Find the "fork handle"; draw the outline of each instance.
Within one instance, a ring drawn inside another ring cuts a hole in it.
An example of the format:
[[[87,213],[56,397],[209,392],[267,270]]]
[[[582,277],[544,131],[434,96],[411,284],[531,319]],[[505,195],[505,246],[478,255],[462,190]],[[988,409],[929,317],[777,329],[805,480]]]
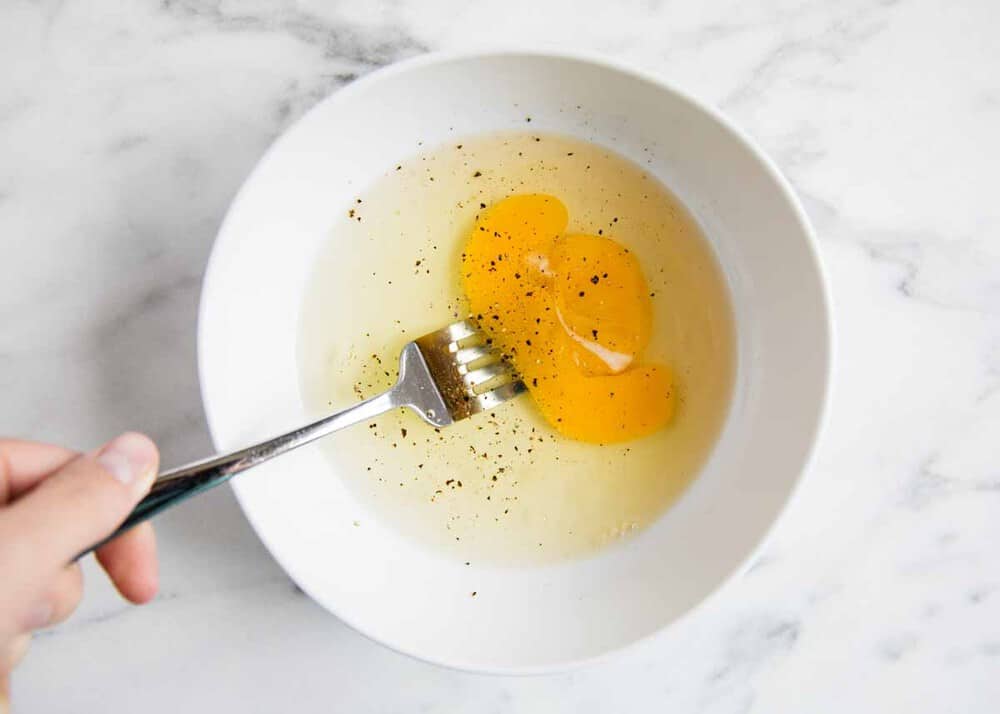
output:
[[[161,473],[154,482],[150,491],[111,535],[80,553],[78,559],[138,524],[190,497],[220,485],[238,473],[341,429],[369,419],[404,404],[397,397],[398,385],[388,391],[300,428],[246,448],[226,454],[211,457]]]

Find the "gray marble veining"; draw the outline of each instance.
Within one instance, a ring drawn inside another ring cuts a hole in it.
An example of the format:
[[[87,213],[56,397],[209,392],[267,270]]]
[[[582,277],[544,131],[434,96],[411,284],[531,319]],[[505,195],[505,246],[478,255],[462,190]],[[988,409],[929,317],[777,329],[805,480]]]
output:
[[[262,549],[227,491],[210,494],[160,519],[163,594],[146,609],[128,609],[93,571],[82,610],[67,623],[40,636],[14,679],[14,702],[25,712],[328,711],[377,712],[885,712],[994,711],[1000,698],[1000,479],[995,446],[1000,424],[1000,56],[995,37],[1000,7],[991,1],[706,2],[369,2],[186,0],[14,2],[0,8],[0,432],[88,447],[129,426],[155,435],[172,464],[209,450],[195,366],[195,323],[200,280],[216,229],[234,192],[272,139],[317,100],[378,66],[429,50],[515,42],[605,52],[649,69],[719,106],[761,143],[793,180],[815,224],[834,293],[838,358],[831,418],[808,483],[761,558],[744,578],[668,634],[585,672],[519,679],[475,676],[439,669],[390,652],[347,629],[299,593]]]

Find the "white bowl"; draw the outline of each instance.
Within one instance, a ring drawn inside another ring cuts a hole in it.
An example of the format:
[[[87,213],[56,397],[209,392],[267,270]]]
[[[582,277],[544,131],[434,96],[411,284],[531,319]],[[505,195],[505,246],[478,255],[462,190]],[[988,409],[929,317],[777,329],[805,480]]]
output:
[[[699,603],[748,563],[789,501],[809,461],[825,410],[831,365],[831,328],[827,293],[813,236],[804,212],[776,167],[721,115],[653,77],[599,59],[540,53],[496,53],[425,56],[375,72],[321,102],[282,136],[259,163],[234,202],[218,236],[204,282],[199,329],[200,381],[211,434],[219,451],[235,448],[308,420],[299,389],[296,354],[298,316],[312,263],[351,197],[387,169],[418,150],[464,135],[522,127],[529,112],[533,129],[570,134],[605,145],[648,166],[685,202],[714,245],[732,290],[738,336],[738,372],[733,405],[724,432],[705,469],[675,506],[639,536],[587,559],[527,568],[468,566],[408,541],[368,516],[314,445],[237,478],[232,485],[247,517],[274,557],[306,593],[357,630],[395,649],[429,661],[472,670],[521,673],[563,668],[602,656],[665,628]],[[351,525],[363,513],[367,528]]]

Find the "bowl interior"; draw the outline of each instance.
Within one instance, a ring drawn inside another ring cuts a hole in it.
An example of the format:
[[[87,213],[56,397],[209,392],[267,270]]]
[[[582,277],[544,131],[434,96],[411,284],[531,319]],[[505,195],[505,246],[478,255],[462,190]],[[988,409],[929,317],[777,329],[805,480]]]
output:
[[[298,316],[312,264],[351,196],[402,159],[456,136],[523,127],[528,112],[534,129],[576,135],[644,163],[686,203],[714,245],[730,285],[737,321],[738,371],[734,402],[726,428],[706,468],[681,500],[651,527],[624,545],[583,560],[530,568],[468,566],[409,542],[365,513],[316,448],[307,447],[239,477],[232,485],[250,521],[275,558],[310,596],[364,633],[395,648],[435,662],[479,670],[524,672],[559,667],[596,657],[659,630],[700,602],[748,559],[779,515],[806,465],[822,415],[829,371],[829,324],[823,280],[804,216],[775,170],[720,118],[674,91],[644,77],[604,63],[569,57],[515,53],[423,58],[378,72],[325,100],[290,129],[265,156],[236,198],[218,238],[205,281],[199,332],[199,354],[204,402],[216,447],[232,449],[302,423],[308,417],[299,393],[296,356]]]

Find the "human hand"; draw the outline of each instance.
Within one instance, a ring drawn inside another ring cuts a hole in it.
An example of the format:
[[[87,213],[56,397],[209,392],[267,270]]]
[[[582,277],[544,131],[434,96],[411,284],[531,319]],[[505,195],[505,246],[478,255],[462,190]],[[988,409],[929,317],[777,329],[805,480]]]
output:
[[[79,565],[71,562],[76,555],[112,533],[150,488],[158,471],[159,457],[155,444],[142,434],[125,433],[94,452],[81,454],[56,446],[23,441],[0,439],[0,714],[8,710],[9,672],[24,657],[32,631],[65,620],[82,597],[82,575]],[[159,583],[154,534],[150,523],[142,523],[96,550],[96,557],[119,591],[127,600],[141,605],[154,597]]]

